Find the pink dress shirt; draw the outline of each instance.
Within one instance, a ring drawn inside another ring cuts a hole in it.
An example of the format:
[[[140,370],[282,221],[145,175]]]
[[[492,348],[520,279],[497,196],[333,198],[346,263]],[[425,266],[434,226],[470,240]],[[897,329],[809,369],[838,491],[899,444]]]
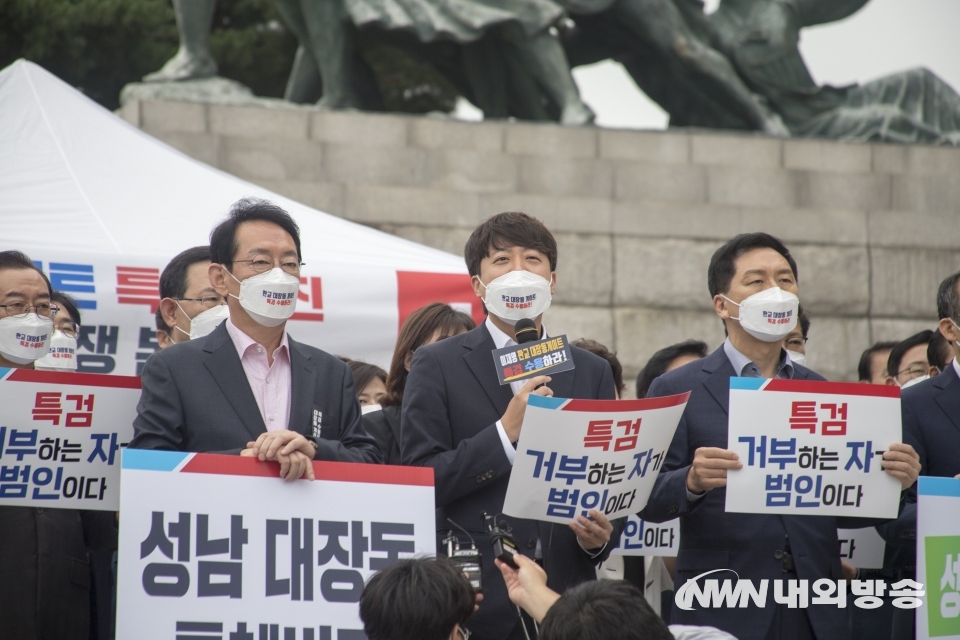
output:
[[[274,362],[270,365],[266,348],[261,345],[235,326],[229,317],[226,321],[226,328],[237,350],[241,363],[265,424],[268,431],[288,430],[291,401],[291,368],[287,335],[285,331],[280,345],[273,353]]]

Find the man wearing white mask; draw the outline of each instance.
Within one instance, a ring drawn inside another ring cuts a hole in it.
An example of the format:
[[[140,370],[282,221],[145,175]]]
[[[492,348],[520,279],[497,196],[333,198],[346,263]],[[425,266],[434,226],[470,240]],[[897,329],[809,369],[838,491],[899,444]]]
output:
[[[217,295],[226,299],[230,316],[205,337],[197,337],[153,354],[144,365],[141,395],[130,448],[235,454],[280,462],[280,475],[290,482],[302,476],[313,478],[312,459],[380,463],[380,455],[375,443],[362,429],[360,409],[349,367],[334,356],[296,341],[286,333],[286,322],[295,312],[302,263],[298,227],[286,211],[263,200],[245,199],[234,204],[227,218],[211,232],[209,280]]]
[[[89,637],[90,593],[88,551],[116,549],[116,530],[111,512],[91,512],[63,509],[0,506],[0,636],[22,640],[60,639],[65,640],[85,640]],[[0,255],[0,367],[32,369],[37,361],[47,354],[54,327],[53,321],[57,308],[52,302],[53,292],[49,280],[24,254],[17,251],[2,251]]]
[[[161,349],[182,342],[208,335],[230,315],[225,298],[217,293],[210,282],[208,275],[210,264],[210,246],[198,246],[186,250],[174,257],[163,270],[160,279],[160,290],[161,300],[158,311],[164,326],[157,329],[157,338]]]
[[[783,378],[799,380],[824,380],[821,376],[794,362],[782,345],[787,334],[795,328],[799,311],[797,266],[788,249],[777,238],[761,232],[737,235],[714,253],[708,269],[708,285],[715,311],[725,325],[729,337],[713,354],[664,374],[653,382],[646,397],[666,396],[690,391],[691,395],[649,501],[639,516],[654,523],[680,517],[681,535],[674,577],[677,588],[703,572],[728,568],[742,578],[758,580],[799,579],[844,579],[839,556],[838,527],[856,528],[881,523],[877,520],[815,516],[789,516],[724,512],[727,471],[743,468],[736,453],[727,449],[730,377]],[[673,607],[670,623],[714,626],[745,640],[845,640],[850,634],[846,609],[824,606],[792,609],[776,603],[770,595],[765,606],[699,608],[689,611]],[[906,489],[915,482],[920,468],[917,454],[910,445],[895,444],[883,454],[882,467]]]
[[[431,466],[435,472],[438,542],[447,536],[452,520],[476,537],[484,536],[480,516],[485,512],[507,522],[524,555],[542,560],[550,575],[551,587],[560,592],[571,586],[595,578],[595,568],[616,545],[625,520],[611,522],[593,509],[590,518],[578,517],[568,527],[501,515],[528,398],[531,394],[569,398],[615,399],[612,369],[605,360],[577,347],[572,348],[575,369],[500,386],[491,351],[516,343],[515,324],[522,319],[532,320],[541,338],[545,333],[541,318],[550,305],[556,282],[557,242],[542,222],[522,213],[500,213],[479,224],[465,245],[465,261],[477,296],[483,301],[489,318],[471,331],[416,349],[407,381],[401,417],[401,457],[404,465]],[[477,640],[513,640],[525,638],[523,622],[532,633],[533,621],[528,617],[523,621],[507,596],[506,588],[493,562],[492,545],[481,543],[484,600],[466,625]]]
[[[75,302],[70,296],[58,291],[54,291],[52,297],[52,303],[59,308],[53,319],[53,333],[50,339],[48,353],[34,362],[34,368],[40,370],[72,372],[77,370],[77,341],[80,325],[80,314]]]

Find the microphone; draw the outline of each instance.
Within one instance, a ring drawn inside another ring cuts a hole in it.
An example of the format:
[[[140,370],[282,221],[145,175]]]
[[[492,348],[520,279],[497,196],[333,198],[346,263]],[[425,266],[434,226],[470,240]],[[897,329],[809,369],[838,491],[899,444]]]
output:
[[[539,332],[534,321],[530,319],[520,319],[515,325],[515,339],[518,344],[522,344],[538,340],[540,336]]]

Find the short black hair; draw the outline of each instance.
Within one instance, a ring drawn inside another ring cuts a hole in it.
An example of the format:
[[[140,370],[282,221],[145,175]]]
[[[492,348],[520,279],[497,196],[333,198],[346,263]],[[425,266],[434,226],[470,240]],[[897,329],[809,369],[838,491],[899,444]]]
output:
[[[615,386],[618,396],[622,396],[625,386],[623,380],[622,365],[617,357],[616,352],[612,352],[604,345],[592,339],[581,338],[572,343],[575,346],[590,352],[606,360],[611,366]]]
[[[937,301],[938,319],[951,318],[960,323],[960,292],[958,292],[958,282],[960,282],[960,271],[952,274],[942,281],[938,288]]]
[[[891,350],[897,345],[897,341],[880,341],[865,350],[862,354],[858,364],[858,378],[860,382],[867,382],[871,381],[873,376],[872,367],[873,356],[879,352]]]
[[[794,278],[798,279],[798,272],[797,265],[789,250],[779,239],[769,234],[761,232],[740,234],[728,241],[713,253],[708,269],[708,286],[711,297],[729,291],[732,280],[736,273],[736,260],[746,253],[757,249],[768,248],[777,252],[785,258],[793,272]]]
[[[182,298],[186,293],[187,287],[187,272],[193,264],[210,261],[210,246],[197,246],[186,250],[175,256],[167,265],[161,274],[159,290],[161,298]]]
[[[655,379],[665,373],[669,365],[677,358],[688,355],[694,355],[700,358],[706,357],[708,350],[707,343],[698,340],[690,339],[683,342],[669,346],[658,351],[650,358],[638,375],[636,383],[637,398],[645,398],[650,386]]]
[[[32,269],[41,275],[45,282],[52,300],[54,291],[49,279],[45,273],[33,263],[27,255],[19,251],[13,250],[9,250],[0,252],[0,271],[5,270],[11,270]]]
[[[60,291],[54,291],[51,297],[51,301],[56,304],[72,318],[78,325],[82,324],[80,311],[74,298]]]
[[[932,337],[934,332],[928,329],[917,333],[896,344],[893,348],[888,358],[887,367],[888,376],[895,377],[900,370],[901,363],[906,352],[912,348],[921,345],[928,345]]]
[[[932,366],[936,366],[941,372],[950,366],[950,362],[954,359],[954,354],[950,344],[940,331],[934,331],[927,349],[927,357],[928,363]]]
[[[470,276],[479,275],[482,260],[490,255],[491,250],[502,250],[516,246],[539,251],[548,257],[551,272],[556,270],[558,252],[556,240],[550,231],[540,220],[521,212],[504,212],[492,216],[480,224],[471,234],[464,247],[464,259]]]
[[[673,636],[666,624],[653,610],[637,587],[626,581],[616,580],[595,580],[583,583],[568,590],[550,607],[540,627],[539,640],[673,640]]]
[[[445,557],[403,559],[372,575],[360,595],[359,612],[368,640],[447,640],[456,625],[464,625],[473,612],[476,596],[463,571]]]
[[[374,378],[378,378],[386,385],[387,375],[386,371],[377,365],[356,360],[341,358],[347,363],[351,370],[357,395],[359,395]]]
[[[809,317],[804,310],[801,309],[798,315],[798,323],[801,330],[802,337],[805,339],[807,338],[811,324]]]
[[[244,198],[233,204],[226,219],[219,223],[212,231],[210,237],[210,258],[213,263],[228,265],[232,263],[238,247],[236,236],[236,230],[242,223],[254,221],[266,221],[277,225],[290,234],[295,243],[298,260],[302,259],[299,227],[287,211],[266,200],[255,198]]]

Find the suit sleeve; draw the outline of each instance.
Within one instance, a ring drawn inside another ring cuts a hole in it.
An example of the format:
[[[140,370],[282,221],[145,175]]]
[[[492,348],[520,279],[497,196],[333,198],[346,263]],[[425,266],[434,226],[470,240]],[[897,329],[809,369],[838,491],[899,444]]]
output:
[[[657,523],[668,521],[696,510],[704,502],[703,498],[690,502],[687,497],[686,477],[692,461],[689,456],[688,414],[690,409],[689,403],[682,415],[661,471],[657,478],[647,504],[638,516],[647,521]],[[647,397],[661,397],[672,393],[663,382],[661,378],[657,378],[650,386]]]
[[[477,477],[494,472],[490,477],[502,477],[510,472],[512,467],[505,454],[495,423],[490,424],[472,437],[461,440],[454,448],[446,384],[439,362],[429,349],[417,349],[405,387],[401,416],[401,458],[404,465],[433,467],[434,471],[436,506],[443,507],[487,486],[484,482],[478,482]]]
[[[322,430],[321,437],[317,439],[318,449],[314,459],[332,461],[379,464],[384,461],[375,440],[363,428],[362,416],[352,376],[348,367],[342,367],[340,407],[341,422],[335,435],[331,433],[329,438]]]
[[[79,512],[84,533],[85,543],[89,551],[111,551],[117,549],[118,541],[118,530],[115,511],[93,511],[81,510]]]
[[[150,357],[145,364],[141,378],[141,396],[137,408],[137,415],[133,422],[134,436],[128,447],[136,449],[183,451],[185,424],[184,413],[179,391],[171,371],[164,358],[158,353]]]
[[[901,505],[901,511],[896,519],[875,527],[879,534],[889,545],[913,548],[916,542],[917,516],[916,508],[917,498],[917,483],[914,483],[905,493],[905,505]],[[928,456],[926,444],[923,438],[918,419],[911,403],[906,401],[901,401],[901,405],[903,436],[904,443],[913,446],[919,456],[921,465],[921,475],[925,475],[928,471]]]

